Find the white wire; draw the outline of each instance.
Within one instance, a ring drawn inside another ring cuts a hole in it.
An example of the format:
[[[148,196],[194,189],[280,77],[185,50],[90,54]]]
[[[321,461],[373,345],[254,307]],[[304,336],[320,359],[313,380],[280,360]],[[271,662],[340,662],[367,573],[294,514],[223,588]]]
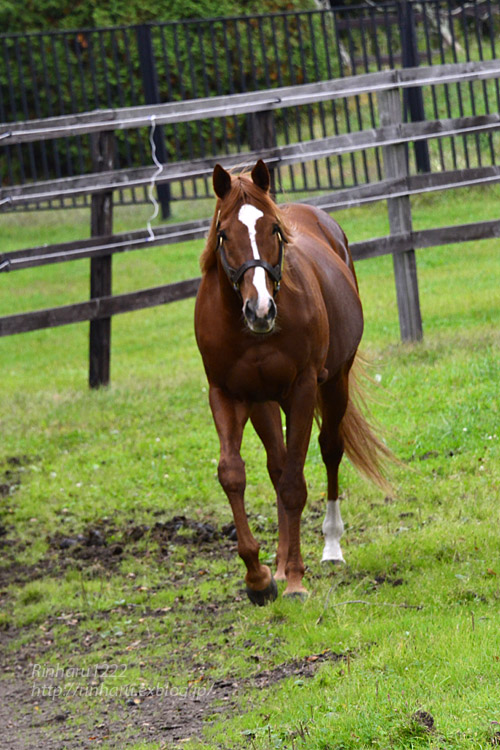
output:
[[[344,145],[316,151],[298,151],[299,155],[306,156],[308,161],[324,157],[331,157],[350,153],[368,148],[375,148],[412,142],[464,135],[495,130],[500,128],[499,120],[481,125],[475,125],[462,127],[455,130],[446,130],[399,136],[379,142],[353,144],[348,151]],[[8,202],[12,204],[47,200],[85,194],[89,191],[88,187],[76,187],[64,190],[48,191],[8,196],[0,201],[0,207]],[[153,240],[154,234],[151,228],[151,221],[158,216],[159,206],[153,192],[158,177],[164,170],[164,166],[157,160],[156,149],[153,138],[156,126],[156,115],[151,115],[151,126],[150,139],[152,159],[157,169],[152,175],[148,189],[148,197],[154,208],[154,212],[147,223],[148,233]],[[112,190],[127,187],[132,187],[144,185],[144,179],[113,182],[99,185],[99,191]],[[268,164],[276,163],[282,167],[293,163],[297,153],[284,153],[281,155],[264,157]],[[174,179],[185,179],[193,177],[202,179],[206,174],[202,172],[202,168],[198,167],[193,170],[185,170]],[[247,165],[247,163],[233,166],[233,168]],[[301,144],[291,144],[296,147]]]
[[[386,194],[378,196],[370,196],[363,198],[346,199],[338,202],[333,201],[331,202],[325,201],[325,203],[318,202],[313,204],[318,208],[325,209],[336,208],[336,209],[352,207],[366,203],[416,195],[425,193],[436,192],[443,190],[456,189],[478,185],[491,182],[500,182],[500,175],[496,174],[491,176],[477,179],[467,180],[456,183],[449,183],[442,185],[436,185],[413,189],[413,190],[408,189],[393,193]]]
[[[43,253],[39,255],[34,255],[24,256],[17,258],[5,258],[5,260],[0,260],[0,270],[5,266],[19,266],[49,259],[52,260],[59,258],[72,258],[83,254],[86,258],[89,251],[93,254],[108,250],[115,250],[126,249],[135,245],[139,245],[144,244],[144,238],[140,237],[139,238],[120,241],[98,245],[91,245],[61,252],[49,253]],[[200,232],[205,232],[208,227],[208,220],[207,227],[201,227],[159,235],[154,235],[154,240],[157,242],[165,241],[167,243],[176,238],[180,239],[194,235],[195,240]],[[147,239],[150,241],[151,237]],[[94,257],[90,255],[87,257]]]
[[[325,87],[318,92],[277,96],[267,100],[247,101],[229,105],[225,102],[219,106],[211,104],[203,108],[187,111],[185,121],[178,111],[158,114],[161,124],[167,124],[171,122],[186,122],[202,118],[209,118],[237,114],[239,110],[247,111],[264,110],[268,107],[275,108],[298,105],[309,100],[321,101],[367,94],[367,85],[354,85],[350,88],[332,92]],[[53,123],[49,127],[24,130],[12,130],[0,134],[1,139],[18,136],[29,142],[36,140],[35,135],[62,138],[67,130],[69,135],[105,129],[112,130],[141,127],[147,117],[145,116],[130,117],[119,120],[107,120],[81,123],[77,121],[57,129],[57,136],[51,135],[56,127]],[[447,74],[437,79],[432,77],[400,80],[401,69],[396,69],[396,79],[382,84],[373,83],[368,89],[368,93],[398,88],[402,89],[451,83],[460,83],[470,80],[486,80],[497,77],[500,72],[498,68],[486,69],[486,75],[482,75],[483,71],[475,70],[461,73],[458,79],[456,73]],[[148,119],[152,120],[157,115],[153,115]],[[281,89],[277,89],[278,95]]]
[[[147,228],[150,240],[154,240],[155,236],[151,226],[152,221],[157,218],[159,211],[159,204],[153,192],[156,185],[156,180],[163,171],[164,168],[157,158],[156,153],[156,146],[154,140],[154,136],[156,128],[156,115],[151,115],[151,126],[149,138],[151,149],[152,160],[157,168],[153,174],[148,189],[148,197],[153,206],[153,212],[147,222]]]
[[[361,198],[347,199],[339,201],[311,202],[319,208],[326,210],[335,208],[337,209],[360,205],[366,203],[450,189],[457,189],[461,187],[478,185],[490,182],[500,181],[500,175],[496,174],[485,178],[470,180],[459,183],[449,183],[445,185],[430,186],[413,190],[404,190],[399,192]],[[15,258],[4,257],[0,259],[0,271],[12,266],[21,266],[26,263],[32,263],[40,260],[53,259],[61,257],[75,256],[88,253],[89,250],[94,252],[106,250],[125,249],[144,242],[143,238],[139,238],[106,244],[74,249],[75,250]],[[206,231],[201,226],[196,228],[159,235],[150,234],[148,241],[154,240],[158,242],[171,240],[177,237],[181,238],[191,234],[197,235],[201,231]],[[307,203],[307,199],[299,202]]]

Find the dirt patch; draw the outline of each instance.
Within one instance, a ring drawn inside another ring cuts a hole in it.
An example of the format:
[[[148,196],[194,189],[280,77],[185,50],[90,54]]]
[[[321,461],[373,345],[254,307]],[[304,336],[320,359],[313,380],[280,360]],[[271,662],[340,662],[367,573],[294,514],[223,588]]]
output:
[[[199,737],[207,723],[238,710],[245,692],[255,688],[266,689],[287,678],[310,679],[321,663],[338,661],[344,657],[328,651],[287,662],[270,669],[261,669],[245,677],[230,675],[212,680],[209,651],[192,654],[184,645],[184,622],[194,616],[209,619],[227,611],[229,605],[246,599],[242,588],[238,596],[231,594],[227,600],[185,601],[180,590],[174,604],[181,621],[181,638],[155,667],[155,675],[175,674],[171,666],[180,659],[191,664],[192,683],[179,687],[168,685],[129,685],[116,690],[118,683],[99,671],[75,681],[66,675],[44,675],[34,671],[36,665],[52,664],[59,652],[52,630],[56,623],[68,626],[67,638],[74,644],[72,663],[90,663],[95,644],[101,644],[106,620],[113,612],[127,610],[134,618],[137,605],[122,601],[113,610],[93,612],[92,619],[102,619],[104,627],[87,626],[85,611],[51,615],[24,645],[11,652],[7,646],[23,633],[12,628],[0,634],[0,678],[0,725],[2,729],[2,745],[12,750],[56,750],[105,746],[122,749],[130,740],[172,743],[191,737]],[[10,584],[22,584],[48,576],[62,576],[70,568],[81,568],[84,579],[94,574],[106,576],[116,572],[125,556],[148,557],[168,569],[167,559],[172,555],[178,560],[179,545],[190,549],[186,564],[177,562],[169,571],[169,584],[182,586],[187,577],[207,574],[209,560],[236,559],[236,532],[234,524],[218,525],[210,520],[190,518],[183,514],[168,518],[155,516],[150,523],[138,523],[134,520],[98,519],[85,527],[73,528],[67,518],[61,521],[47,539],[47,552],[35,565],[23,565],[15,560],[23,544],[7,521],[4,534],[0,526],[0,545],[3,539],[6,565],[0,569],[0,594],[8,595],[7,588]],[[140,604],[140,618],[163,618],[172,608]],[[247,661],[249,670],[254,669],[263,659],[249,644]],[[9,476],[9,497],[16,489],[17,477]],[[17,471],[17,467],[8,464],[6,471]],[[266,530],[270,523],[264,518],[261,522]],[[119,660],[120,650],[114,650],[114,658]]]
[[[83,568],[100,565],[109,572],[117,569],[125,556],[129,555],[137,558],[156,554],[162,562],[171,554],[172,546],[185,545],[201,557],[232,559],[236,554],[236,532],[233,522],[218,528],[213,524],[181,516],[175,516],[167,521],[155,523],[151,526],[129,522],[120,527],[108,519],[98,520],[80,530],[70,530],[65,526],[47,537],[48,551],[35,565],[20,564],[16,558],[25,545],[11,534],[13,529],[0,519],[0,543],[5,563],[0,569],[0,590],[12,584],[24,584],[48,575],[54,577],[64,574],[67,568],[76,565]],[[146,540],[142,545],[137,545],[140,540]]]
[[[298,659],[284,663],[270,670],[266,670],[258,673],[251,678],[252,682],[256,687],[263,688],[269,687],[278,682],[289,677],[304,678],[311,678],[315,673],[319,665],[325,663],[344,661],[347,659],[347,655],[342,653],[336,653],[329,650],[326,650],[319,654],[313,654],[302,659]],[[350,654],[350,658],[354,655]]]
[[[180,687],[160,683],[150,686],[114,686],[105,667],[95,668],[76,680],[66,672],[48,672],[43,663],[43,654],[23,649],[8,663],[3,665],[0,686],[0,722],[4,746],[12,750],[57,750],[93,747],[105,744],[113,748],[123,748],[129,739],[170,743],[201,735],[205,725],[223,715],[229,715],[237,709],[239,698],[250,688],[266,689],[287,678],[310,679],[321,664],[343,660],[345,655],[327,651],[284,663],[270,670],[262,670],[244,678],[227,677],[213,681],[208,678]],[[82,724],[79,708],[80,698],[86,698],[86,720]],[[0,639],[5,646],[8,635],[0,633]],[[88,697],[96,701],[88,712]]]
[[[196,548],[196,553],[219,554],[223,551],[234,551],[235,525],[229,524],[219,529],[211,523],[192,519],[182,516],[175,516],[163,522],[157,521],[152,525],[127,523],[121,528],[106,520],[95,522],[79,533],[71,533],[58,531],[48,538],[49,550],[56,553],[61,558],[69,557],[83,561],[100,562],[112,564],[120,559],[122,555],[129,553],[137,557],[158,550],[160,557],[169,557],[172,545],[183,545]],[[136,543],[145,539],[146,544],[139,548]]]
[[[98,746],[102,744],[115,748],[125,748],[128,739],[172,742],[201,735],[206,721],[232,711],[236,706],[234,689],[213,684],[194,689],[172,687],[161,684],[134,693],[125,688],[123,697],[113,698],[111,694],[119,692],[116,687],[96,684],[83,684],[79,686],[82,696],[94,696],[98,699],[91,711],[85,710],[88,717],[82,724],[78,703],[78,689],[71,685],[54,685],[55,689],[62,688],[76,693],[70,702],[49,694],[49,687],[45,686],[47,696],[35,694],[39,686],[14,676],[0,682],[0,718],[4,746],[10,750],[68,750]]]
[[[427,732],[431,733],[435,732],[435,724],[434,717],[428,712],[424,710],[417,710],[411,717],[411,721],[417,726]]]
[[[96,685],[65,686],[55,685],[51,695],[49,686],[44,686],[47,695],[36,694],[39,686],[18,677],[7,677],[0,682],[0,718],[3,746],[12,750],[56,750],[92,747],[105,743],[111,747],[122,748],[127,745],[127,739],[157,741],[173,741],[201,735],[204,723],[209,718],[235,709],[234,691],[212,685],[194,690],[158,685],[135,695],[126,691],[124,697],[117,699],[108,696],[118,689],[112,686]],[[86,702],[86,713],[89,718],[82,725],[78,702],[78,690],[84,696],[96,696],[98,703],[89,711]],[[55,696],[54,691],[61,688],[67,691],[65,700]],[[71,691],[77,696],[67,700]]]

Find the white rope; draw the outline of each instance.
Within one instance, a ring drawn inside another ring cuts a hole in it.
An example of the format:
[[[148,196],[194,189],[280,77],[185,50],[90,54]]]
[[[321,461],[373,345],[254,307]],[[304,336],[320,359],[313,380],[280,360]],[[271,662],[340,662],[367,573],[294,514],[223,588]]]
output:
[[[153,212],[147,222],[147,228],[150,240],[154,240],[155,236],[151,226],[152,221],[157,218],[159,211],[159,204],[154,194],[157,179],[163,171],[164,167],[159,161],[156,155],[156,146],[154,140],[154,136],[156,128],[156,115],[151,115],[151,126],[149,138],[151,149],[152,160],[157,168],[153,174],[148,189],[148,197],[153,206]]]

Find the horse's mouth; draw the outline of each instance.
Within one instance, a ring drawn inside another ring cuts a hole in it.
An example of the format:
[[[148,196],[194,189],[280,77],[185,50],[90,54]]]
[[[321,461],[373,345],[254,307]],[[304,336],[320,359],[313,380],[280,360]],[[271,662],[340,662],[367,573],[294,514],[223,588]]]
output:
[[[270,335],[275,329],[275,320],[270,321],[264,320],[261,321],[257,320],[250,322],[245,318],[245,322],[250,332],[260,336]]]

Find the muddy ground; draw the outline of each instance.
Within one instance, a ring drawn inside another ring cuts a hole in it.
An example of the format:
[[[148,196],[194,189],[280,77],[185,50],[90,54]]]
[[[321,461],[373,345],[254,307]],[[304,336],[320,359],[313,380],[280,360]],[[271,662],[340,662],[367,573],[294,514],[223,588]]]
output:
[[[57,750],[93,747],[103,744],[115,748],[123,748],[130,739],[157,742],[166,747],[191,737],[201,737],[204,724],[222,715],[229,717],[238,707],[238,697],[248,688],[266,688],[288,677],[307,678],[312,676],[319,664],[342,657],[329,651],[280,665],[272,670],[257,671],[251,677],[235,680],[230,676],[212,683],[204,689],[177,695],[173,689],[167,697],[154,689],[127,700],[106,698],[98,708],[95,716],[78,717],[82,722],[80,726],[69,725],[68,720],[71,716],[67,701],[63,701],[54,694],[43,697],[36,694],[37,684],[33,674],[34,666],[43,663],[43,650],[27,645],[1,664],[4,679],[0,683],[0,721],[2,746],[11,750]],[[0,641],[3,648],[10,636],[3,632]]]
[[[133,741],[146,740],[168,748],[189,738],[201,737],[205,723],[239,710],[239,698],[250,688],[266,688],[288,677],[310,678],[321,663],[344,658],[330,651],[282,664],[268,671],[257,668],[250,676],[243,678],[228,674],[222,679],[189,687],[185,690],[158,686],[123,695],[113,695],[104,685],[105,674],[95,671],[74,682],[66,676],[44,673],[50,654],[55,654],[51,626],[62,618],[56,614],[47,621],[24,631],[11,627],[0,631],[0,747],[12,750],[70,750],[104,745],[120,749]],[[107,518],[81,530],[69,530],[65,523],[49,537],[47,554],[33,566],[22,565],[17,560],[22,544],[15,536],[15,530],[8,523],[1,526],[0,544],[5,564],[0,569],[0,602],[9,596],[8,587],[12,584],[22,585],[49,576],[63,576],[68,568],[115,570],[125,555],[144,554],[144,542],[159,556],[168,555],[169,544],[188,545],[194,554],[207,558],[236,557],[236,534],[232,523],[217,529],[213,524],[176,515],[167,520],[156,521],[149,526],[125,522],[121,529]],[[73,613],[75,629],[75,651],[84,658],[100,635],[84,627],[85,614]],[[195,604],[196,618],[212,618],[219,607],[227,607],[228,601]],[[90,703],[80,698],[80,689],[87,695],[100,696],[90,715],[83,715]],[[183,570],[172,576],[171,584],[182,589]],[[141,616],[163,617],[164,610],[141,610]],[[9,478],[11,485],[2,487],[3,495],[11,491],[17,476],[14,470]],[[14,650],[8,646],[21,639],[25,642]],[[235,596],[246,606],[244,590]]]

